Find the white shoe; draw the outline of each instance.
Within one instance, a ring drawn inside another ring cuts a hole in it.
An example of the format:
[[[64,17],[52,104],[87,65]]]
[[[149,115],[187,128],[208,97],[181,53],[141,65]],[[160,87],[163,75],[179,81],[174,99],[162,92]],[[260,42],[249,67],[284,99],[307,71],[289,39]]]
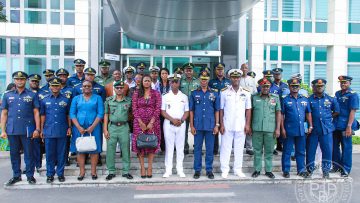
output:
[[[227,179],[228,175],[229,174],[224,172],[221,174],[222,178]]]
[[[187,176],[182,172],[178,172],[179,177],[181,178],[185,178]]]
[[[169,178],[171,174],[166,172],[165,174],[164,172],[163,178]]]
[[[243,172],[239,171],[241,172],[236,172],[235,175],[241,178],[245,178],[246,176]]]

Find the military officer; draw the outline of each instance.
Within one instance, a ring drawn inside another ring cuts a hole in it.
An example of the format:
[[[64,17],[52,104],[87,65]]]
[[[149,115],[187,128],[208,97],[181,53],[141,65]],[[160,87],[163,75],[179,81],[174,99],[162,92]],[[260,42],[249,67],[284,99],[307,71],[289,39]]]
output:
[[[213,66],[216,76],[216,78],[210,80],[209,83],[209,87],[220,93],[221,91],[222,90],[228,87],[231,83],[231,82],[229,79],[225,78],[224,70],[225,68],[225,64],[223,63],[217,63]],[[217,155],[218,153],[219,146],[219,142],[218,133],[215,137],[214,154]]]
[[[20,153],[21,145],[23,146],[27,180],[31,184],[35,184],[36,180],[34,177],[35,164],[32,151],[34,146],[32,138],[39,138],[40,128],[39,102],[37,94],[25,88],[26,82],[28,75],[21,71],[17,71],[12,74],[16,87],[16,89],[5,93],[2,100],[1,127],[2,130],[1,135],[2,138],[8,138],[10,147],[10,156],[13,173],[13,177],[5,184],[8,186],[15,184],[17,182],[21,181],[21,158]]]
[[[191,63],[186,63],[182,66],[184,69],[184,73],[185,73],[181,80],[180,87],[181,92],[190,97],[192,91],[197,89],[199,86],[200,85],[199,80],[194,77],[194,65]],[[187,119],[186,122],[185,139],[184,154],[189,154],[188,134],[189,123],[189,119]]]
[[[307,137],[306,152],[306,164],[310,176],[315,169],[315,157],[318,144],[320,144],[322,155],[322,169],[324,178],[329,178],[329,173],[331,166],[333,138],[332,137],[332,133],[335,129],[332,122],[333,118],[339,114],[339,107],[337,101],[335,99],[324,92],[327,81],[323,79],[316,79],[312,81],[312,84],[315,88],[314,94],[309,97],[309,101],[311,110],[313,124],[314,128],[311,134]]]
[[[159,78],[158,80],[160,68],[156,66],[152,66],[149,68],[150,74],[150,76],[152,81],[151,85],[152,89],[157,91],[160,92],[160,85]]]
[[[181,75],[175,73],[168,76],[168,80],[170,81],[171,87],[169,92],[163,96],[162,100],[161,115],[165,118],[164,123],[164,128],[165,148],[166,146],[165,155],[165,172],[163,176],[164,178],[168,178],[172,174],[173,160],[174,147],[176,147],[176,164],[177,174],[182,178],[186,177],[183,171],[183,167],[184,151],[183,152],[185,137],[185,122],[189,114],[189,106],[188,97],[180,91],[179,91]]]
[[[144,75],[144,72],[146,68],[145,62],[141,62],[136,65],[136,69],[137,73],[142,74],[140,75]]]
[[[41,138],[39,137],[40,138],[35,138],[33,139],[34,145],[33,154],[35,162],[35,166],[38,173],[39,171],[39,170],[42,166],[42,158],[45,151],[45,149]],[[45,92],[45,91],[39,88],[39,85],[41,80],[41,76],[37,74],[32,74],[28,76],[29,85],[29,89],[38,95],[39,101],[41,101],[45,96],[49,94],[49,92]]]
[[[119,143],[122,155],[122,162],[123,170],[122,177],[126,177],[128,179],[133,179],[133,176],[129,173],[130,167],[130,140],[128,120],[128,115],[131,109],[131,99],[125,96],[125,89],[124,91],[125,83],[122,81],[118,81],[114,84],[114,88],[116,95],[107,98],[105,105],[105,112],[103,129],[104,135],[107,141],[106,164],[110,174],[106,178],[106,180],[110,180],[116,176],[115,159],[116,149],[117,143]]]
[[[340,108],[340,112],[338,118],[337,116],[334,123],[335,125],[335,130],[333,134],[333,167],[332,171],[335,172],[339,171],[342,177],[347,177],[351,171],[352,165],[352,136],[355,131],[359,129],[359,124],[355,118],[355,114],[359,107],[359,97],[357,92],[352,90],[350,86],[353,78],[349,76],[342,75],[338,77],[340,84],[341,89],[335,93],[335,97],[338,103]],[[342,150],[338,147],[341,145]]]
[[[47,84],[40,89],[48,93],[50,92],[49,87],[49,83],[48,83],[51,79],[55,77],[55,71],[51,69],[45,69],[43,72],[44,75],[46,80]]]
[[[219,123],[220,98],[218,92],[213,91],[208,87],[208,83],[210,78],[209,74],[204,70],[200,75],[200,87],[193,91],[191,93],[189,100],[190,120],[190,124],[191,132],[194,136],[194,168],[195,172],[193,177],[196,179],[200,178],[202,166],[202,148],[204,139],[205,139],[206,151],[205,161],[206,165],[206,174],[209,179],[214,179],[213,168],[213,161],[214,135],[218,133],[220,124]]]
[[[59,182],[65,182],[64,170],[66,159],[65,152],[66,154],[67,137],[71,136],[71,122],[69,116],[70,103],[71,103],[70,99],[61,93],[61,79],[56,77],[49,81],[51,93],[44,98],[41,102],[41,113],[40,111],[41,119],[41,138],[43,138],[45,142],[46,154],[47,183],[51,183],[54,181],[55,169],[56,164],[56,173],[58,177]]]
[[[111,65],[109,61],[103,60],[102,60],[97,64],[99,64],[101,75],[96,76],[94,81],[103,86],[105,86],[110,83],[114,81],[113,80],[109,70]]]
[[[295,153],[297,169],[298,175],[304,178],[308,178],[308,174],[305,168],[305,148],[306,144],[305,127],[304,123],[306,118],[308,125],[308,134],[310,134],[313,128],[310,105],[307,97],[299,94],[300,82],[298,79],[291,79],[287,81],[290,88],[290,95],[284,95],[282,101],[282,123],[281,127],[282,135],[285,139],[283,143],[284,147],[282,155],[282,167],[283,175],[286,179],[290,177],[290,159],[292,150],[295,144]]]
[[[278,88],[278,86],[274,84],[274,72],[271,70],[264,70],[263,72],[264,78],[268,78],[266,79],[271,82],[270,91],[269,89],[270,93],[281,95],[281,91],[279,86]],[[258,86],[258,93],[261,92],[261,86]]]
[[[177,67],[174,72],[175,73],[179,74],[181,77],[183,76],[184,72],[184,68],[182,67]]]
[[[103,86],[94,81],[96,72],[96,70],[90,67],[89,67],[84,70],[85,78],[85,80],[87,80],[93,83],[93,93],[98,95],[102,97],[103,101],[105,101],[106,97],[106,95],[105,90]],[[80,83],[74,87],[74,96],[76,96],[82,94],[82,84]]]
[[[263,78],[258,81],[259,86],[261,86],[261,92],[256,94],[252,96],[252,140],[254,151],[254,168],[255,170],[251,176],[255,178],[259,176],[262,168],[262,162],[263,150],[264,148],[265,170],[265,175],[272,179],[276,178],[272,172],[272,165],[273,149],[275,142],[275,138],[280,137],[281,110],[281,106],[280,102],[279,95],[270,93],[271,82],[265,78]]]
[[[74,60],[75,70],[77,72],[70,77],[69,78],[67,82],[68,82],[68,85],[74,87],[76,85],[81,84],[85,79],[84,72],[84,67],[86,63],[84,60],[80,59],[76,59]]]
[[[253,71],[250,71],[246,74],[249,76],[255,79],[256,75],[257,74]]]
[[[288,89],[288,85],[280,80],[282,80],[282,75],[283,69],[281,68],[275,68],[273,69],[272,69],[274,77],[274,80],[273,85],[277,87],[278,87],[279,91],[279,95],[281,99],[282,93],[285,89]]]
[[[293,74],[291,77],[291,79],[296,79],[300,81],[300,85],[302,82],[302,75],[299,73],[295,73],[297,74]],[[300,87],[300,89],[298,93],[306,97],[308,97],[308,91]],[[282,89],[282,95],[286,95],[291,93],[290,92],[289,88],[284,88],[286,89]]]
[[[136,71],[134,67],[132,66],[128,66],[123,69],[123,73],[125,76],[125,82],[129,87],[130,88],[131,88],[136,86],[136,83],[134,79],[134,74]]]
[[[234,165],[233,169],[235,175],[241,177],[241,178],[246,177],[242,171],[243,153],[243,147],[245,143],[246,134],[250,134],[251,112],[251,93],[241,87],[240,86],[240,78],[243,71],[236,69],[230,69],[229,74],[231,81],[231,86],[228,87],[222,90],[220,94],[220,125],[221,141],[220,160],[222,175],[223,178],[227,178],[230,169],[229,164],[232,147],[234,142]]]

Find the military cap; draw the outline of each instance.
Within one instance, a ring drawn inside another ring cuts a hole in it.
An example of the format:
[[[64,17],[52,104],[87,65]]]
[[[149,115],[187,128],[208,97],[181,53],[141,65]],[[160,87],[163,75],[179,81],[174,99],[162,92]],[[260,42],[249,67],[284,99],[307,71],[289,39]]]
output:
[[[182,67],[177,67],[174,72],[179,73],[179,72],[183,72],[184,70],[184,68]]]
[[[157,66],[151,66],[149,69],[150,72],[159,72],[160,70],[161,69]]]
[[[326,85],[327,81],[324,79],[316,79],[311,82],[313,86],[314,85],[317,86],[322,86]]]
[[[193,69],[194,68],[194,64],[189,62],[190,63],[187,63],[183,64],[182,68],[187,69]]]
[[[291,78],[293,79],[289,79],[287,82],[289,86],[299,86],[300,84],[300,80],[296,78]]]
[[[200,70],[200,72],[207,71],[210,75],[210,69],[207,67],[202,67]]]
[[[49,81],[50,86],[57,86],[61,85],[61,79],[56,77],[52,79]]]
[[[180,80],[181,79],[181,75],[179,74],[173,73],[175,74],[172,74],[168,75],[168,79],[171,80]]]
[[[38,74],[32,74],[28,76],[29,81],[30,80],[34,80],[39,81],[41,80],[41,76]]]
[[[205,71],[202,71],[199,75],[199,79],[204,80],[209,80],[210,78],[210,76],[208,72],[204,70]]]
[[[271,85],[271,83],[267,78],[263,78],[259,80],[258,79],[258,84],[261,86],[266,86],[264,85],[269,86]]]
[[[350,76],[348,76],[342,75],[338,77],[339,81],[342,82],[348,81],[352,81],[353,78]]]
[[[291,77],[292,79],[296,78],[294,79],[302,79],[302,75],[299,73],[295,73],[297,74],[293,74]]]
[[[253,78],[257,77],[256,76],[256,73],[252,71],[251,71],[247,73],[247,75],[252,77]]]
[[[56,76],[63,75],[69,75],[69,73],[66,69],[62,68],[58,69],[56,72]]]
[[[115,82],[113,86],[116,87],[118,86],[123,87],[125,86],[125,84],[123,80],[118,80],[120,81]]]
[[[74,62],[75,66],[80,65],[84,65],[87,63],[82,59],[75,59]]]
[[[132,66],[128,66],[123,68],[123,73],[125,74],[127,72],[136,72],[136,69]]]
[[[223,63],[216,63],[213,68],[216,69],[224,69],[225,68],[225,64]]]
[[[55,71],[51,69],[45,69],[43,72],[44,75],[46,76],[50,75],[54,75],[55,73]]]
[[[12,74],[12,78],[17,79],[27,79],[28,77],[28,76],[25,72],[21,71],[17,71]]]
[[[141,62],[137,64],[136,67],[141,67],[146,68],[145,62]]]
[[[237,69],[231,69],[230,71],[229,69],[228,75],[231,77],[240,77],[244,74],[243,73],[241,70]]]
[[[108,67],[112,64],[111,63],[105,60],[102,60],[97,64],[101,67]]]
[[[264,76],[272,76],[273,75],[273,71],[271,70],[265,70],[262,72]]]
[[[96,74],[96,70],[90,67],[89,67],[85,69],[84,72],[86,74],[90,74],[95,75]]]
[[[272,68],[273,74],[280,74],[284,71],[283,70],[282,68],[274,68],[273,70]]]

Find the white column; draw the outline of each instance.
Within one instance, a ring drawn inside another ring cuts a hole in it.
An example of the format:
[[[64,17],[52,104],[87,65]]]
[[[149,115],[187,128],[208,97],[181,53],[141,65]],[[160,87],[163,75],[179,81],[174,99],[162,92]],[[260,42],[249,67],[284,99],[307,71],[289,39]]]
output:
[[[241,65],[241,64],[246,63],[246,45],[247,47],[246,41],[247,25],[246,21],[247,15],[245,14],[239,19],[238,24],[238,31],[239,29],[238,36],[239,41],[238,46],[238,65],[237,63],[239,69]]]
[[[263,40],[264,18],[264,2],[265,1],[261,0],[252,8],[249,14],[249,63],[249,68],[257,73],[256,80],[260,79],[264,64],[264,44]]]
[[[328,46],[327,53],[327,78],[328,82],[327,86],[327,90],[330,94],[334,94],[337,89],[338,91],[339,86],[337,77],[342,74],[347,74],[347,48],[345,44],[346,42],[346,36],[348,31],[347,16],[348,18],[347,11],[347,7],[348,1],[330,0],[328,8],[328,32],[334,35],[334,46]]]
[[[101,30],[100,23],[100,14],[101,10],[100,1],[98,0],[91,0],[90,7],[90,40],[89,61],[89,65],[90,65],[96,69],[95,67],[98,67],[98,63],[100,55],[99,53],[100,47],[100,34]],[[98,73],[101,70],[97,69]]]
[[[92,64],[89,60],[91,57],[90,53],[92,53],[92,51],[96,51],[99,49],[97,48],[93,50],[90,47],[90,17],[91,19],[89,12],[91,11],[90,8],[90,0],[76,0],[75,3],[75,37],[74,35],[75,41],[75,58],[80,58],[86,61],[89,66]],[[96,15],[93,13],[91,13],[91,15]],[[91,41],[97,41],[98,39],[94,40]]]

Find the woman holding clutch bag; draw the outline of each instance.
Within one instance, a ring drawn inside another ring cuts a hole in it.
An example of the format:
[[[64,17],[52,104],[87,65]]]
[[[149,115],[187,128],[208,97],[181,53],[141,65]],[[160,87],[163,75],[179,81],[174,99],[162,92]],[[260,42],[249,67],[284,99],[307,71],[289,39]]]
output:
[[[77,96],[73,98],[70,110],[70,118],[73,123],[73,130],[72,128],[73,135],[71,140],[71,144],[70,151],[77,153],[77,161],[80,169],[80,173],[78,179],[80,181],[84,180],[85,172],[85,164],[86,154],[90,154],[91,162],[91,171],[92,179],[95,180],[97,179],[96,167],[98,162],[99,154],[102,150],[101,138],[102,138],[100,121],[103,119],[104,113],[104,107],[102,98],[98,95],[92,93],[92,82],[85,80],[82,84],[82,94]],[[75,144],[77,138],[81,136],[89,136],[91,135],[95,137],[96,145],[96,150],[87,152],[78,152]]]
[[[161,138],[160,125],[160,119],[161,97],[159,92],[151,89],[151,77],[148,75],[144,75],[141,81],[141,85],[139,90],[135,91],[132,98],[133,103],[132,108],[134,116],[133,134],[132,141],[132,151],[137,153],[141,167],[141,178],[152,178],[152,164],[155,153],[159,151],[160,147]],[[142,133],[154,133],[158,138],[158,143],[156,148],[150,149],[137,149],[137,136]],[[144,158],[147,154],[148,159],[148,163],[147,176],[145,171],[144,162]]]

